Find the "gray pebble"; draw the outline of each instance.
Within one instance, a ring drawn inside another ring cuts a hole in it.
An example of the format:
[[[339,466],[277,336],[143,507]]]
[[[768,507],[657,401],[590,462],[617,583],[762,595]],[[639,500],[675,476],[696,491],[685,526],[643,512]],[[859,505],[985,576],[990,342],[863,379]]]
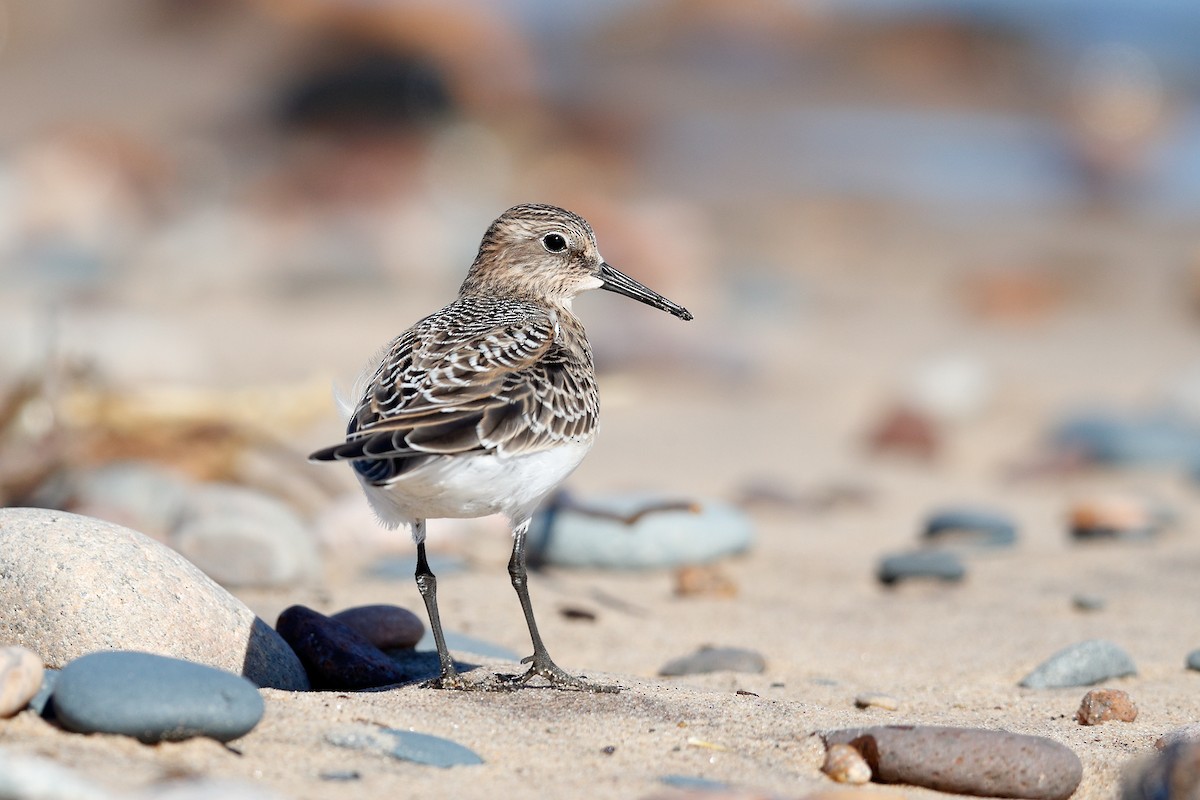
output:
[[[16,753],[0,748],[0,798],[15,800],[114,800],[114,795],[98,786],[95,781],[49,759],[40,756]]]
[[[713,500],[696,503],[699,511],[681,510],[650,511],[631,525],[615,519],[586,513],[567,506],[544,511],[536,517],[529,534],[530,558],[544,563],[564,566],[621,569],[659,568],[705,562],[750,549],[754,534],[753,522],[746,513],[732,505]],[[630,493],[587,499],[587,508],[618,514],[631,514],[654,504],[664,502],[664,498],[642,493]]]
[[[86,655],[66,665],[57,680],[53,696],[56,721],[69,730],[84,733],[100,732],[128,735],[148,743],[205,736],[224,742],[244,736],[258,723],[264,712],[264,703],[253,682],[226,671],[186,661],[146,653],[109,651]]]
[[[1200,722],[1195,722],[1184,725],[1167,732],[1156,741],[1155,747],[1160,750],[1164,749],[1169,746],[1180,743],[1187,743],[1200,745]]]
[[[37,693],[42,684],[44,668],[40,657],[28,649],[18,646],[0,647],[0,718],[8,718],[23,710]]]
[[[522,656],[513,650],[491,642],[454,631],[445,631],[444,635],[447,647],[452,652],[469,654],[497,660],[513,662],[521,662]],[[431,651],[435,650],[436,646],[431,632],[427,630],[416,646],[416,650]]]
[[[349,608],[330,616],[356,631],[381,650],[413,647],[420,641],[424,633],[424,625],[420,618],[410,611],[397,605],[377,604]]]
[[[1127,769],[1122,783],[1121,800],[1192,800],[1200,796],[1200,742],[1178,741],[1167,746],[1159,753],[1136,762]]]
[[[28,707],[40,716],[47,717],[53,717],[52,706],[49,702],[58,678],[60,671],[55,669],[44,669],[42,682],[37,692],[29,702]],[[47,705],[52,709],[47,714]]]
[[[926,520],[923,536],[927,543],[940,546],[967,545],[987,547],[1012,547],[1017,539],[1016,524],[1011,517],[1001,513],[984,509],[964,508],[949,508],[936,511]]]
[[[189,497],[184,517],[169,539],[172,546],[221,585],[239,587],[284,587],[312,578],[318,572],[319,556],[315,532],[289,506],[271,497],[239,486],[216,484],[208,484],[193,490]]]
[[[965,577],[966,571],[961,559],[953,552],[942,550],[924,550],[886,556],[881,560],[877,572],[877,579],[885,585],[893,585],[903,581],[914,579],[933,579],[949,582],[959,582]]]
[[[1194,463],[1200,451],[1200,427],[1181,416],[1166,414],[1149,414],[1123,416],[1094,414],[1074,416],[1060,423],[1051,435],[1054,444],[1063,451],[1079,455],[1094,462],[1118,465],[1170,465]]]
[[[136,461],[127,461],[101,465],[76,476],[71,509],[129,527],[163,541],[177,524],[182,514],[189,489],[188,480],[156,464]]]
[[[1200,649],[1195,649],[1188,653],[1185,659],[1185,664],[1188,669],[1200,671]]]
[[[696,790],[704,792],[724,792],[730,789],[728,784],[697,776],[674,774],[659,777],[660,782],[671,787],[683,790]]]
[[[881,726],[836,730],[821,734],[827,747],[837,744],[849,744],[861,753],[871,768],[874,780],[883,783],[904,783],[950,793],[1038,800],[1064,800],[1074,792],[1082,777],[1082,763],[1068,747],[1043,737],[981,729],[915,725],[911,726]]]
[[[765,671],[766,663],[762,655],[753,650],[729,647],[709,647],[705,646],[692,654],[672,660],[659,669],[659,676],[677,676],[725,671],[757,674]]]
[[[1116,644],[1103,639],[1093,639],[1074,644],[1055,653],[1022,679],[1018,685],[1026,688],[1039,689],[1086,686],[1110,679],[1136,674],[1136,667],[1130,656]]]
[[[1075,609],[1080,611],[1091,612],[1101,611],[1105,609],[1107,605],[1107,599],[1101,595],[1090,593],[1078,593],[1072,597],[1072,604]]]
[[[426,734],[362,724],[343,726],[326,734],[326,741],[336,746],[352,749],[374,751],[397,759],[444,768],[455,766],[483,764],[484,760],[469,748],[449,740]]]
[[[283,640],[263,621],[179,554],[141,534],[113,524],[64,512],[9,508],[0,510],[0,641],[21,645],[39,654],[46,665],[57,668],[89,652],[113,649],[153,652],[242,673],[260,686],[305,691],[309,683],[299,660]]]

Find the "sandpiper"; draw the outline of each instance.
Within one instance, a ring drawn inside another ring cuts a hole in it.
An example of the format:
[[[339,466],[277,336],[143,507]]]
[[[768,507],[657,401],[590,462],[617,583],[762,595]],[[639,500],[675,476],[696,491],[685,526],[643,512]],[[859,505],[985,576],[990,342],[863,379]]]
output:
[[[426,520],[433,518],[471,518],[500,513],[509,519],[514,539],[508,571],[521,605],[534,647],[527,672],[506,682],[516,687],[539,675],[557,688],[617,691],[568,674],[551,660],[536,624],[527,587],[526,539],[531,517],[540,502],[577,467],[593,444],[600,407],[591,350],[584,328],[572,310],[572,300],[579,292],[599,288],[622,294],[689,321],[691,313],[603,261],[590,225],[578,215],[550,205],[524,204],[507,210],[489,226],[456,300],[397,336],[360,378],[361,397],[349,420],[345,442],[312,453],[311,460],[349,460],[371,505],[385,526],[409,526],[417,548],[415,581],[425,603],[440,662],[441,675],[427,685],[452,689],[496,688],[462,679],[447,649],[436,601],[436,579],[426,560]]]

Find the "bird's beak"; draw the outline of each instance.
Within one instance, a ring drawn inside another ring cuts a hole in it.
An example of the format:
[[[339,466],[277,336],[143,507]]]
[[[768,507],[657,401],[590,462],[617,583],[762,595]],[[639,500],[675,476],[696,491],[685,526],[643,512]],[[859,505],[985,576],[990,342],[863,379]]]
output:
[[[683,320],[688,321],[693,319],[692,314],[683,307],[673,302],[611,266],[607,262],[602,262],[598,275],[602,282],[601,289],[611,291],[634,299],[661,310],[666,311]]]

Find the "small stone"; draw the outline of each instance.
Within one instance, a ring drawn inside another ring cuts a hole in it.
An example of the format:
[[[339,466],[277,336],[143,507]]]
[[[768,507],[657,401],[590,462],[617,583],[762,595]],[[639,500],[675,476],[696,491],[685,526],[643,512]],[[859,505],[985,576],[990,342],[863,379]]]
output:
[[[452,652],[469,654],[497,660],[517,663],[521,661],[522,656],[516,652],[501,645],[454,631],[443,631],[447,648]],[[416,647],[421,651],[433,651],[437,647],[431,632],[427,630]]]
[[[409,648],[414,647],[421,639],[424,633],[424,625],[420,618],[407,609],[392,605],[379,604],[349,608],[334,614],[330,618],[343,623],[356,631],[381,650]]]
[[[42,684],[44,668],[40,657],[26,648],[17,646],[0,647],[0,718],[11,717],[25,708],[35,696]]]
[[[954,552],[942,550],[923,550],[886,556],[880,561],[877,573],[878,580],[885,585],[891,586],[904,581],[915,579],[933,579],[945,582],[958,582],[964,579],[966,571],[961,559]]]
[[[188,480],[156,464],[137,461],[110,462],[76,476],[69,507],[78,513],[96,517],[140,531],[162,542],[177,524],[182,514],[189,489]]]
[[[1136,674],[1136,667],[1130,656],[1117,645],[1106,640],[1094,639],[1074,644],[1057,652],[1037,667],[1020,681],[1019,686],[1033,689],[1060,688],[1091,685],[1110,679]]]
[[[41,685],[37,692],[29,702],[28,707],[41,717],[53,716],[52,704],[48,715],[47,708],[59,675],[61,671],[54,669],[44,669]]]
[[[1200,671],[1200,649],[1195,649],[1188,653],[1185,660],[1185,664],[1187,669]]]
[[[213,579],[224,586],[243,587],[285,587],[310,578],[317,574],[319,559],[314,531],[287,505],[263,494],[237,486],[218,484],[208,484],[195,490],[189,495],[185,516],[170,537],[171,545]]]
[[[871,767],[857,750],[849,744],[835,744],[828,747],[822,771],[835,782],[861,785],[870,782],[872,775]]]
[[[1126,692],[1120,690],[1104,689],[1093,689],[1086,693],[1076,716],[1079,723],[1086,726],[1097,725],[1107,721],[1133,722],[1137,716],[1137,709]]]
[[[674,574],[674,594],[679,597],[709,597],[725,599],[736,597],[739,587],[715,564],[687,565],[677,568]]]
[[[1156,749],[1162,750],[1169,746],[1180,743],[1187,743],[1200,745],[1200,722],[1187,724],[1168,732],[1159,738],[1155,744]]]
[[[1096,612],[1104,610],[1107,605],[1107,599],[1101,595],[1090,593],[1077,593],[1072,598],[1072,605],[1077,610],[1087,612]]]
[[[1082,777],[1082,763],[1069,748],[1047,738],[992,730],[936,726],[908,725],[844,729],[821,733],[827,748],[845,743],[859,751],[873,771],[873,780],[882,783],[904,783],[950,793],[1038,800],[1065,800],[1075,791]]]
[[[1200,451],[1200,428],[1183,417],[1169,414],[1132,416],[1099,415],[1077,415],[1059,424],[1051,434],[1052,444],[1061,451],[1070,452],[1095,463],[1123,466],[1138,465],[1174,465],[1194,463]]]
[[[673,788],[685,790],[697,790],[705,792],[721,792],[728,791],[730,787],[724,783],[696,776],[672,774],[659,777],[660,782]]]
[[[729,647],[706,647],[701,648],[693,654],[670,661],[658,670],[660,676],[677,676],[725,671],[756,674],[764,672],[766,668],[765,660],[758,652],[748,649]]]
[[[590,498],[585,504],[553,506],[536,517],[529,533],[530,558],[551,565],[619,569],[667,568],[685,564],[704,563],[749,549],[753,540],[754,528],[751,518],[738,507],[715,500],[681,503],[642,492]]]
[[[1122,785],[1121,800],[1194,800],[1200,796],[1200,743],[1180,741],[1167,746],[1159,753],[1139,761],[1126,771]]]
[[[895,711],[899,709],[900,705],[900,701],[893,696],[881,693],[870,692],[857,695],[854,701],[856,707],[860,709],[874,708],[878,708],[889,711]]]
[[[909,375],[901,392],[902,403],[906,406],[929,415],[934,419],[950,422],[962,422],[978,415],[985,407],[991,393],[991,380],[987,366],[980,358],[967,354],[943,354],[926,360],[916,366]]]
[[[365,637],[346,624],[300,605],[294,605],[284,610],[278,619],[276,628],[280,635],[290,644],[305,667],[314,687],[323,690],[355,690],[390,685],[411,680],[412,676]]]
[[[1011,547],[1016,541],[1016,523],[1008,516],[1002,513],[982,509],[962,508],[950,508],[935,512],[926,520],[923,537],[927,543],[940,546],[951,545],[970,545],[986,547]]]
[[[5,749],[0,749],[0,798],[16,800],[114,800],[115,795],[101,788],[94,779],[84,776],[50,759],[35,755],[15,753]]]
[[[48,667],[58,668],[87,653],[105,650],[136,650],[174,657],[242,673],[260,686],[295,691],[309,688],[302,665],[284,641],[251,610],[173,550],[141,534],[113,524],[64,512],[36,509],[0,508],[0,641],[20,645],[37,653]]]
[[[473,751],[455,742],[427,734],[363,724],[356,724],[342,727],[326,734],[326,741],[336,746],[350,749],[374,751],[401,760],[443,768],[483,764],[483,759]]]
[[[938,424],[927,415],[918,411],[900,406],[888,410],[868,435],[867,443],[870,450],[876,453],[901,455],[924,461],[933,460],[940,452],[942,435]]]
[[[83,733],[116,733],[135,737],[144,742],[175,741],[201,736],[224,742],[244,736],[258,723],[264,712],[264,704],[255,684],[240,676],[200,664],[145,653],[109,651],[90,654],[67,664],[57,680],[53,696],[56,719],[66,729]]]
[[[1119,495],[1107,495],[1092,498],[1076,503],[1069,511],[1071,536],[1078,541],[1105,540],[1141,540],[1150,538],[1160,532],[1172,516],[1166,509],[1154,507],[1149,501],[1139,497]]]

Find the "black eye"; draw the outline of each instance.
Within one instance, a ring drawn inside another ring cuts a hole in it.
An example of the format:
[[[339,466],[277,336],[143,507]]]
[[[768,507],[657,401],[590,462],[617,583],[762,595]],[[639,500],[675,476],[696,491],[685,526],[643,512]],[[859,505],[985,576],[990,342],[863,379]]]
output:
[[[543,245],[549,252],[556,253],[564,251],[567,247],[567,240],[561,235],[556,233],[552,233],[544,236],[541,241]]]

